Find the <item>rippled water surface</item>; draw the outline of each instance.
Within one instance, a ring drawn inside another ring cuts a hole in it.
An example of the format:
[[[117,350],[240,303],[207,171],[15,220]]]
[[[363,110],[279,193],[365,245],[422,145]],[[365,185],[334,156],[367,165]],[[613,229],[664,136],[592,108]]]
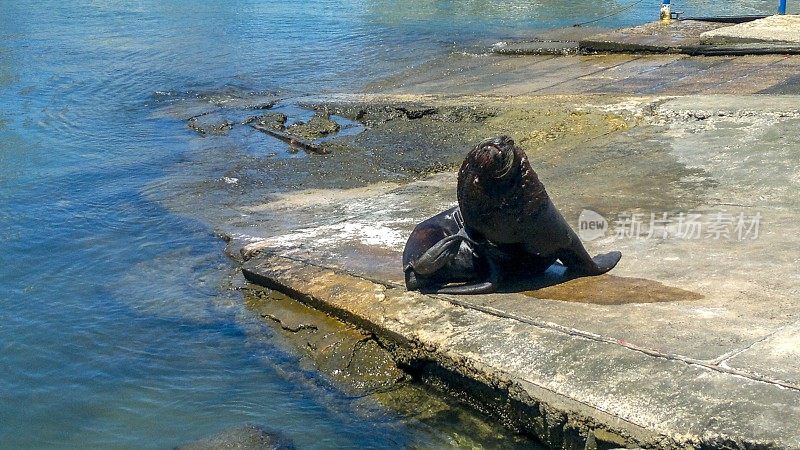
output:
[[[194,136],[182,121],[157,113],[169,96],[190,97],[203,92],[258,91],[308,93],[357,90],[367,82],[477,42],[527,36],[536,30],[590,20],[629,6],[632,2],[607,2],[603,11],[588,2],[540,1],[281,1],[254,2],[0,2],[0,306],[0,448],[115,447],[165,448],[244,422],[266,424],[287,433],[301,448],[441,446],[457,445],[426,425],[400,420],[391,414],[363,417],[352,413],[350,400],[296,367],[293,355],[276,343],[267,329],[242,306],[241,295],[229,287],[234,271],[210,225],[194,217],[172,213],[161,199],[176,195],[154,181],[166,176],[180,177],[179,164],[192,160]],[[721,2],[673,2],[674,8],[697,14],[747,14],[772,12],[773,2],[739,2],[735,9]],[[641,3],[597,24],[604,26],[628,25],[649,19],[658,7]]]

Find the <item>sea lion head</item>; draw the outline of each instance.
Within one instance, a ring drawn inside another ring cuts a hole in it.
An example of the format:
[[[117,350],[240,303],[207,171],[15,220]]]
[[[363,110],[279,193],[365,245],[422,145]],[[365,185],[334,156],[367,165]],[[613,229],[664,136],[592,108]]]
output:
[[[486,139],[477,144],[472,153],[472,157],[475,165],[480,168],[481,172],[486,176],[492,179],[493,182],[501,182],[509,179],[516,173],[519,165],[515,143],[511,137],[503,135],[497,137]]]

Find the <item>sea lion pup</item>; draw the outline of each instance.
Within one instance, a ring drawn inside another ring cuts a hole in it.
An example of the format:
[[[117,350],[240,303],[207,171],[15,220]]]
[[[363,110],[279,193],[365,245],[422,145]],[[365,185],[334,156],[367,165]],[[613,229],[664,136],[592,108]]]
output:
[[[407,290],[418,290],[429,293],[466,294],[475,294],[492,292],[496,290],[498,275],[494,260],[481,255],[482,247],[467,236],[463,226],[463,221],[458,207],[454,207],[425,220],[415,227],[406,244],[403,255],[403,266]],[[451,286],[446,285],[465,281],[467,284]]]
[[[479,242],[485,239],[502,248],[504,252],[512,255],[517,252],[531,254],[534,260],[545,262],[530,269],[541,272],[558,259],[567,269],[567,277],[599,275],[612,269],[621,258],[621,253],[617,251],[590,257],[577,235],[554,206],[538,176],[531,167],[524,151],[508,136],[500,136],[482,141],[468,154],[459,171],[457,193],[460,209],[463,215],[466,235]]]

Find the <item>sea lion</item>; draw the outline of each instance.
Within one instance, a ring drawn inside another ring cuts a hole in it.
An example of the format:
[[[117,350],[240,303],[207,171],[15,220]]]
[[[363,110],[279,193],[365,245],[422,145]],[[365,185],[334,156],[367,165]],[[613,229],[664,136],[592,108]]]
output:
[[[598,275],[613,269],[622,256],[617,250],[591,258],[577,235],[564,219],[550,199],[544,187],[531,167],[524,151],[507,135],[481,141],[466,157],[459,171],[457,190],[458,201],[464,221],[465,234],[478,243],[487,239],[508,254],[523,253],[529,255],[536,263],[531,272],[544,270],[558,259],[566,268],[568,277]]]
[[[483,248],[467,236],[463,226],[463,219],[457,206],[440,213],[418,224],[412,232],[405,246],[403,257],[403,266],[407,290],[418,290],[429,293],[472,294],[495,292],[499,275],[493,259],[480,254]],[[467,284],[452,286],[446,285],[465,281]]]

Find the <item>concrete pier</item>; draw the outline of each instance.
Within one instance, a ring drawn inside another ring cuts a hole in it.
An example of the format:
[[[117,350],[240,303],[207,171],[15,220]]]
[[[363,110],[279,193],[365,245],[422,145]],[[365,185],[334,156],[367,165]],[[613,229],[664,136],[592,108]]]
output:
[[[557,206],[577,230],[580,213],[588,209],[606,218],[606,233],[585,243],[591,253],[620,250],[624,256],[618,267],[604,276],[564,280],[557,266],[540,277],[505,286],[502,293],[476,296],[423,295],[403,288],[400,258],[404,242],[415,224],[455,203],[456,173],[453,166],[405,181],[372,183],[350,188],[314,188],[284,194],[241,209],[244,215],[272,215],[231,246],[240,247],[246,279],[274,289],[374,334],[409,374],[451,392],[514,429],[536,437],[551,448],[800,448],[800,272],[800,205],[796,194],[800,188],[800,57],[788,55],[702,57],[683,55],[608,54],[589,56],[454,55],[369,87],[371,93],[304,100],[311,103],[423,105],[433,111],[445,107],[512,108],[505,117],[535,117],[537,128],[512,128]],[[502,129],[502,123],[488,123],[487,132]],[[234,237],[245,229],[225,231]]]

